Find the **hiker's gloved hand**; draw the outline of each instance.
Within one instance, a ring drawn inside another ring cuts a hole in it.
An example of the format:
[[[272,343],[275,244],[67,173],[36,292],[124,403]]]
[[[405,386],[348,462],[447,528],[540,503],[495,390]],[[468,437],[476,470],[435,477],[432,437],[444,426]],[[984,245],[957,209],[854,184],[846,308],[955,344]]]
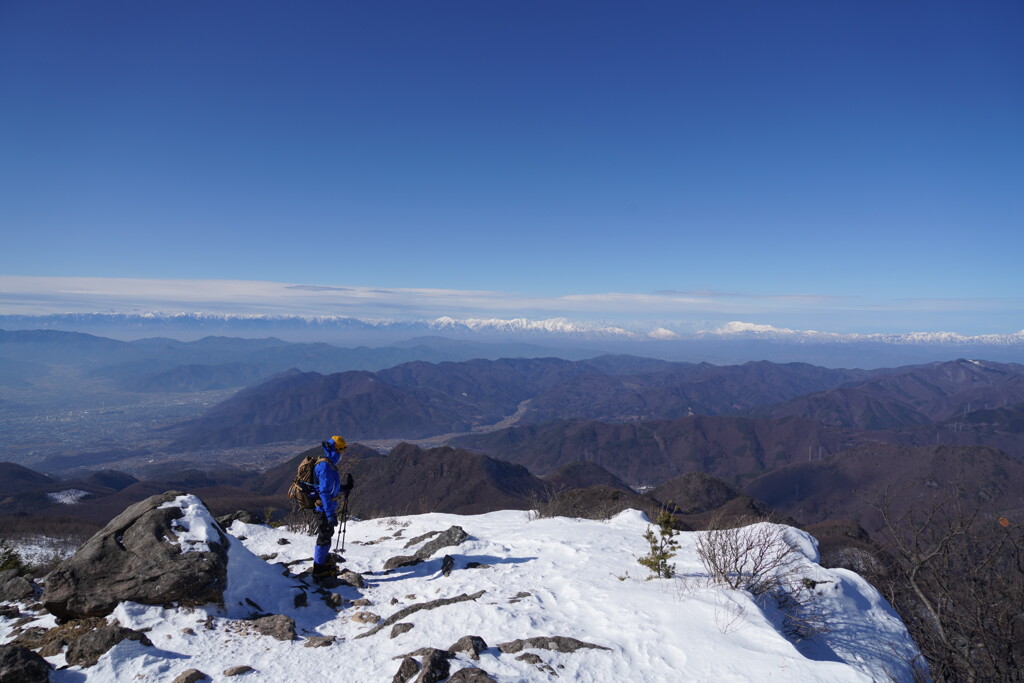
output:
[[[347,496],[350,492],[354,486],[354,482],[352,477],[350,473],[347,473],[345,483],[341,485],[340,489],[343,494]]]

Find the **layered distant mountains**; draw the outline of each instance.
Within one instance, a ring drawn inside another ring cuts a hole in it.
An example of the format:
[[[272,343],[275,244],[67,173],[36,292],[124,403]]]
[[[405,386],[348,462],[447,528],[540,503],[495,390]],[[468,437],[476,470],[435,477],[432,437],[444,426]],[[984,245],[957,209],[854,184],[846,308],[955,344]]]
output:
[[[188,392],[247,386],[289,369],[330,373],[348,370],[378,370],[417,360],[434,362],[466,360],[483,357],[548,355],[552,349],[526,344],[495,344],[458,342],[441,338],[420,338],[384,347],[341,347],[323,343],[293,343],[274,338],[250,339],[211,336],[188,342],[167,338],[149,338],[132,341],[123,341],[84,333],[53,330],[25,330],[7,331],[0,329],[0,386],[30,386],[32,381],[50,374],[54,368],[74,368],[86,379],[108,380],[124,392]],[[588,357],[589,352],[565,350],[563,357]]]
[[[247,315],[199,313],[159,314],[155,313],[87,313],[34,316],[0,315],[0,329],[81,332],[120,339],[163,338],[198,340],[206,337],[259,338],[273,337],[293,342],[325,342],[346,348],[421,345],[418,340],[444,338],[446,343],[546,347],[549,351],[523,354],[581,358],[609,354],[627,354],[676,361],[704,361],[720,364],[738,364],[749,360],[802,361],[833,367],[884,367],[969,357],[1024,363],[1024,332],[970,336],[947,332],[896,334],[841,334],[779,328],[767,325],[740,322],[718,323],[640,323],[624,325],[555,319],[455,319],[447,317],[418,321],[380,321],[341,316]],[[460,358],[511,356],[508,351],[500,354],[480,353]]]
[[[584,361],[568,361],[554,358],[483,360],[454,363],[408,363],[377,372],[314,373],[290,372],[242,391],[197,419],[178,428],[177,449],[223,447],[308,439],[310,434],[343,433],[355,439],[419,438],[462,433],[453,443],[523,464],[540,474],[575,460],[594,461],[631,483],[651,483],[696,468],[735,481],[780,463],[829,455],[861,444],[994,444],[1017,455],[1021,452],[1020,409],[1024,404],[1024,365],[965,360],[872,371],[833,369],[798,363],[753,362],[735,366],[660,362],[620,356],[608,356]]]
[[[491,427],[506,419],[519,424],[538,424],[571,417],[613,421],[632,421],[693,415],[734,414],[875,375],[867,371],[832,370],[804,364],[747,363],[741,366],[721,367],[704,364],[647,362],[631,357],[603,357],[586,361],[567,361],[558,358],[478,360],[456,363],[408,363],[375,373],[355,372],[328,374],[291,372],[245,390],[184,427],[176,448],[252,444],[299,439],[333,429],[360,439],[419,438]]]
[[[467,513],[507,507],[532,507],[558,493],[571,513],[596,507],[673,505],[696,516],[728,504],[739,514],[759,514],[772,507],[807,524],[846,516],[869,529],[873,521],[861,493],[905,485],[909,502],[955,480],[1001,510],[1024,508],[1024,365],[967,358],[885,368],[844,369],[799,362],[752,361],[736,364],[674,361],[618,354],[564,357],[537,354],[548,349],[522,344],[492,344],[431,338],[381,348],[343,348],[326,344],[212,337],[189,342],[157,338],[128,342],[56,330],[0,332],[0,383],[9,420],[36,420],[33,406],[16,403],[42,381],[59,395],[66,381],[98,382],[135,395],[188,393],[245,387],[191,421],[154,422],[150,431],[161,438],[142,444],[123,443],[76,465],[130,463],[131,475],[113,471],[74,473],[74,480],[61,480],[11,465],[1,470],[0,515],[68,515],[100,523],[131,502],[171,487],[198,491],[219,511],[284,506],[283,489],[294,475],[295,459],[262,474],[237,466],[222,453],[270,444],[313,443],[337,433],[354,443],[422,439],[451,446],[431,449],[401,443],[386,455],[354,445],[363,515],[437,510]],[[76,470],[74,449],[45,447],[32,466],[54,473]],[[152,449],[159,449],[158,464],[144,465]],[[38,432],[48,439],[51,427],[43,420]]]

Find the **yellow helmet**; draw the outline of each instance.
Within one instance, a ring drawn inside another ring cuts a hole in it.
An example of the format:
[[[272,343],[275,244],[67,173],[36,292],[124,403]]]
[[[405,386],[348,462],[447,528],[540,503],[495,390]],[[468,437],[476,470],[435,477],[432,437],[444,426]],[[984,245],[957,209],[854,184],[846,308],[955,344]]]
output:
[[[342,451],[347,448],[347,444],[345,440],[340,436],[335,435],[331,437],[331,440],[334,444],[337,451]]]

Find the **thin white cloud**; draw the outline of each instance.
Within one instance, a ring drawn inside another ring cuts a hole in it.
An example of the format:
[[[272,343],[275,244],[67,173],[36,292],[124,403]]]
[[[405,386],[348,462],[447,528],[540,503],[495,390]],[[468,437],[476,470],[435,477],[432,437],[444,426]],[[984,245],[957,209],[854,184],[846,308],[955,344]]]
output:
[[[884,300],[807,294],[758,295],[704,291],[574,293],[547,297],[488,290],[455,290],[428,288],[384,288],[312,283],[284,283],[264,281],[0,276],[0,314],[39,315],[62,313],[210,313],[353,317],[371,320],[431,320],[448,315],[456,319],[525,318],[540,320],[564,318],[613,324],[647,322],[650,330],[660,327],[679,329],[686,324],[720,324],[735,320],[798,329],[839,329],[846,331],[883,332],[905,330],[908,323],[922,329],[958,329],[958,315],[976,327],[979,316],[993,315],[1014,330],[1021,328],[1024,302],[1020,299],[900,299]]]

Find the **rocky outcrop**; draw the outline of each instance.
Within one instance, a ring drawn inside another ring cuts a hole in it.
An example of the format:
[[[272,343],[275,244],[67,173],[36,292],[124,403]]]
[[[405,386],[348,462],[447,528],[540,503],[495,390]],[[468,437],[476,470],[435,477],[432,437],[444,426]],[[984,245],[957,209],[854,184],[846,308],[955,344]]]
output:
[[[276,614],[261,617],[253,620],[253,626],[254,630],[262,635],[270,636],[278,640],[287,641],[294,640],[296,635],[295,622],[292,618],[285,615]]]
[[[160,605],[174,603],[187,606],[221,601],[226,583],[228,542],[222,529],[214,523],[199,499],[176,492],[167,492],[147,499],[129,507],[83,545],[75,555],[61,563],[47,578],[41,603],[61,620],[108,615],[120,601]],[[184,529],[182,520],[189,511],[191,523],[201,529]],[[195,541],[196,534],[206,538],[204,542]]]
[[[448,679],[448,683],[496,683],[495,679],[481,669],[473,667],[469,667],[460,670],[456,672]]]
[[[49,679],[50,664],[36,653],[26,648],[13,645],[0,645],[0,683],[46,683]]]
[[[95,665],[100,657],[121,641],[127,639],[140,642],[144,645],[152,646],[152,642],[143,633],[121,626],[116,622],[112,625],[104,625],[85,633],[71,642],[67,647],[66,660],[68,664],[86,667]]]
[[[481,636],[469,635],[461,638],[449,647],[448,651],[455,653],[463,652],[468,654],[473,660],[478,660],[480,652],[486,650],[488,646]]]
[[[428,559],[438,550],[445,547],[458,546],[470,536],[459,526],[453,526],[443,532],[430,532],[407,543],[406,548],[415,541],[433,536],[434,538],[422,546],[412,556],[398,556],[390,558],[385,562],[384,570],[388,571],[398,568],[418,564]]]
[[[18,575],[17,569],[11,569],[0,571],[0,601],[8,602],[15,601],[24,600],[35,595],[36,588],[34,583],[25,577]]]
[[[539,636],[502,643],[497,646],[502,653],[516,653],[528,648],[553,650],[564,653],[570,653],[585,648],[609,650],[610,648],[578,640],[574,638],[563,636]]]

